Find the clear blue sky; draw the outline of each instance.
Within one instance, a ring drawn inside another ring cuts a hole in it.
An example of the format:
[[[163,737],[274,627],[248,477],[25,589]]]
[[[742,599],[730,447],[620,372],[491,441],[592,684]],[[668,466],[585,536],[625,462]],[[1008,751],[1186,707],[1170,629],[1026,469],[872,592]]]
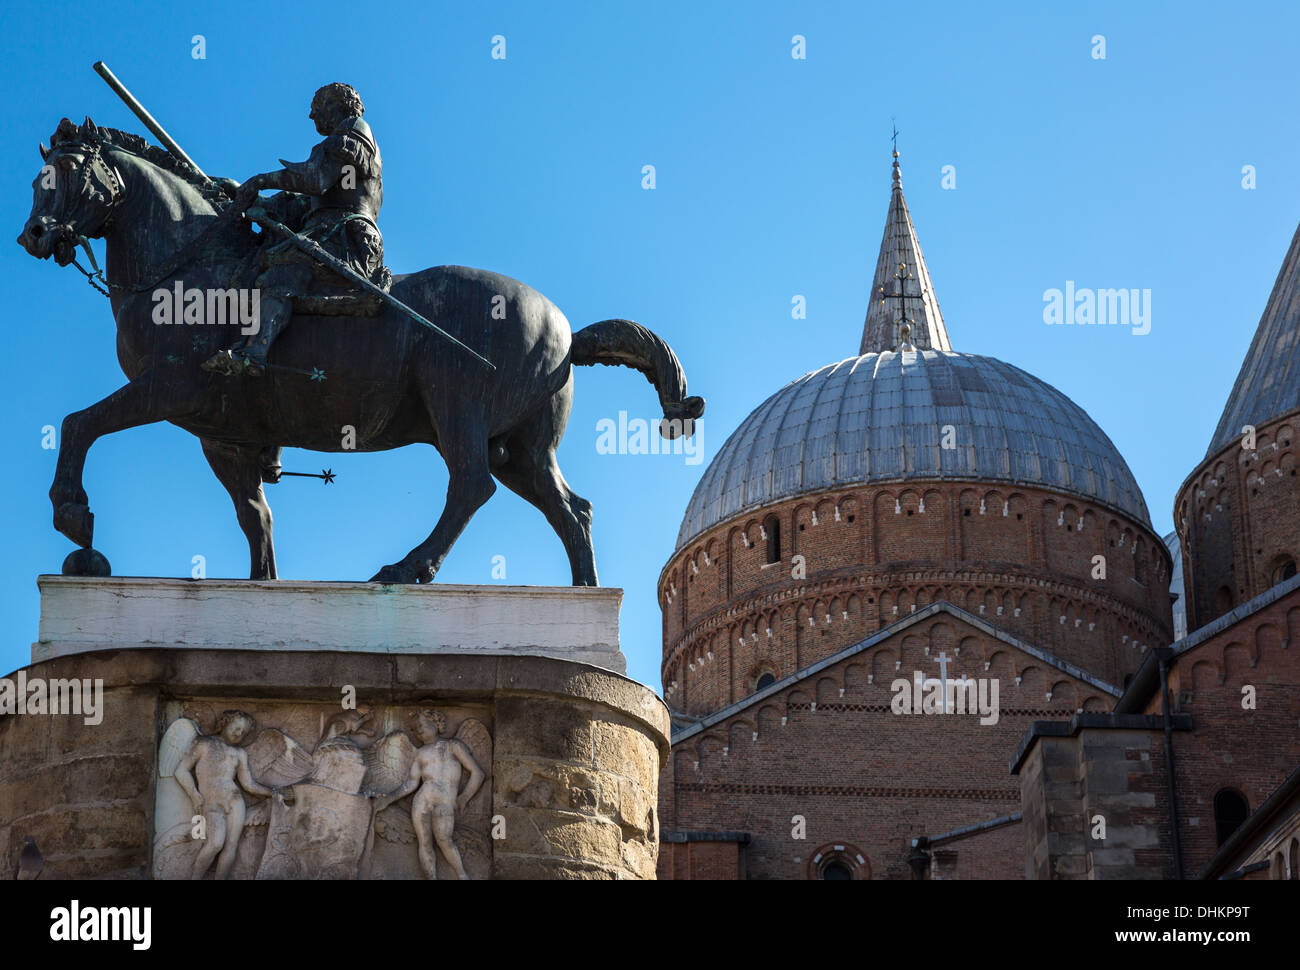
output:
[[[413,3],[391,5],[238,3],[188,12],[173,3],[5,5],[0,56],[8,136],[0,148],[1,220],[12,241],[29,212],[37,149],[63,115],[143,130],[89,68],[103,58],[208,172],[242,179],[307,153],[316,136],[305,116],[315,87],[339,79],[359,88],[385,157],[384,229],[389,263],[399,273],[446,262],[480,266],[515,276],[554,299],[575,328],[612,316],[634,318],[669,340],[709,408],[702,429],[706,461],[751,409],[785,382],[856,351],[888,199],[890,117],[898,118],[905,188],[955,349],[1003,358],[1061,388],[1091,414],[1128,459],[1163,534],[1177,486],[1203,454],[1300,214],[1300,164],[1294,46],[1300,15],[1293,3],[1252,4],[1247,15],[1208,4],[1019,5],[947,3]],[[41,448],[41,430],[121,385],[108,304],[72,270],[34,261],[11,242],[0,247],[7,306],[0,434],[0,671],[26,664],[38,619],[37,573],[56,572],[72,545],[52,529],[47,494],[56,455]],[[702,466],[671,457],[597,454],[596,422],[619,413],[655,417],[654,393],[635,371],[582,368],[560,461],[573,488],[596,504],[595,539],[601,582],[625,588],[621,633],[631,675],[658,688],[661,622],[654,589]],[[227,498],[189,434],[163,424],[105,438],[92,450],[85,475],[100,547],[119,575],[189,576],[191,556],[205,555],[210,576],[246,576],[246,547]],[[380,455],[286,454],[286,469],[338,471],[335,486],[293,479],[271,488],[281,577],[363,580],[428,534],[442,505],[446,470],[431,448],[409,448]],[[502,488],[453,549],[439,580],[490,584],[493,555],[505,555],[510,584],[566,584],[569,572],[559,543],[538,512]],[[1042,319],[1044,289],[1077,285],[1151,289],[1152,332],[1139,338],[1122,328],[1047,328]],[[792,295],[807,296],[808,320],[790,320]],[[790,58],[792,35],[807,36],[807,60]],[[507,60],[490,59],[492,35],[505,35]],[[644,164],[657,166],[658,189],[640,188]],[[956,166],[957,189],[940,188],[941,166]],[[1245,164],[1257,166],[1258,189],[1240,187]],[[1106,60],[1091,58],[1093,34],[1106,36]],[[205,36],[206,60],[191,58],[192,35]]]

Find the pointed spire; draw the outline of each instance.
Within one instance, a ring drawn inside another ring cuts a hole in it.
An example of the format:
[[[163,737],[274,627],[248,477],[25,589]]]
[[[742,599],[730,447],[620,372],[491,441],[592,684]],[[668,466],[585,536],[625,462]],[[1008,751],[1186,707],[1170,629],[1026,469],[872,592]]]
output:
[[[913,224],[902,191],[898,153],[895,146],[891,198],[875,274],[870,291],[870,302],[864,326],[859,354],[907,349],[951,350],[950,342]]]
[[[1206,456],[1216,453],[1241,435],[1244,425],[1260,426],[1300,406],[1300,227],[1294,236],[1232,390],[1226,403]]]

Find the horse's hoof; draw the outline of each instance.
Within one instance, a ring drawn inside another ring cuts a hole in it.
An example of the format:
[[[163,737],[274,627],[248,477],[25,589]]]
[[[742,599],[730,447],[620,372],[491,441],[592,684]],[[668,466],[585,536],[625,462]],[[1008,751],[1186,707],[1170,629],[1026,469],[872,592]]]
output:
[[[93,539],[93,527],[94,517],[87,504],[65,503],[58,507],[54,516],[54,525],[57,530],[79,546],[86,548],[91,546]]]
[[[99,551],[92,548],[79,548],[68,555],[62,566],[62,575],[69,576],[106,577],[111,576],[111,568],[108,560]]]
[[[413,584],[417,582],[417,577],[414,568],[400,564],[392,564],[384,567],[368,581],[386,584]]]

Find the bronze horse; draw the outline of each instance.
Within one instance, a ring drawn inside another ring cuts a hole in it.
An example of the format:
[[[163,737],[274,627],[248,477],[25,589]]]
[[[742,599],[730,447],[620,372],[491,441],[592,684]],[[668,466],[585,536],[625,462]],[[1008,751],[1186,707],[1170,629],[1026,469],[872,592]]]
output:
[[[199,437],[205,457],[230,496],[251,550],[250,579],[276,579],[271,513],[262,488],[265,456],[281,446],[341,452],[351,427],[356,451],[379,451],[416,443],[432,444],[442,454],[451,475],[444,508],[431,534],[397,562],[381,568],[372,582],[430,582],[471,517],[495,493],[494,477],[541,510],[565,546],[575,586],[598,584],[590,532],[591,504],[571,491],[555,460],[573,400],[572,365],[619,364],[640,370],[660,394],[663,436],[692,433],[705,401],[686,395],[686,379],[672,348],[651,332],[626,320],[605,320],[572,334],[565,316],[546,297],[520,282],[488,271],[444,265],[395,278],[391,293],[494,364],[493,370],[390,306],[370,318],[300,315],[276,343],[267,375],[257,379],[213,375],[200,370],[201,362],[239,338],[239,326],[155,323],[156,292],[231,288],[259,246],[259,237],[232,207],[222,187],[136,135],[96,126],[88,118],[80,127],[64,118],[42,156],[44,165],[34,184],[34,207],[18,241],[32,256],[68,265],[82,237],[106,240],[106,274],[117,331],[117,355],[128,382],[106,398],[64,419],[51,498],[56,529],[89,552],[94,525],[82,479],[87,450],[102,435],[166,420]],[[73,555],[64,571],[90,568],[91,557]]]

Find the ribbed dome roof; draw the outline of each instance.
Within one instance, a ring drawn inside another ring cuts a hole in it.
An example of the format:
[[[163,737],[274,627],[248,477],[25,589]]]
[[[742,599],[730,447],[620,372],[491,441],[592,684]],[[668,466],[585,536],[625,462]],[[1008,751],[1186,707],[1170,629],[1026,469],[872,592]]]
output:
[[[1150,527],[1148,509],[1130,469],[1110,440],[1085,412],[1057,389],[1013,366],[992,358],[949,351],[927,350],[870,353],[821,368],[782,388],[754,411],[727,440],[702,477],[689,504],[678,536],[677,549],[732,515],[801,495],[847,485],[892,481],[976,480],[1037,486],[1075,495],[1109,506]],[[957,448],[941,448],[944,425],[953,425]]]

